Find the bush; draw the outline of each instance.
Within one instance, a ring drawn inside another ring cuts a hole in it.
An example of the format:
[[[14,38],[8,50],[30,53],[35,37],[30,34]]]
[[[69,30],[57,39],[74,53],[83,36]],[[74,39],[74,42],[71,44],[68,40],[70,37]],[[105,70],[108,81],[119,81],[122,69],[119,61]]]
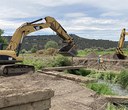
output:
[[[37,49],[37,46],[33,46],[31,49],[31,53],[36,53]]]
[[[49,41],[45,44],[44,48],[45,46],[45,49],[52,48],[56,48],[57,50],[58,46],[58,43],[54,41]]]
[[[24,49],[22,49],[21,52],[23,54],[28,52]]]
[[[32,65],[34,66],[36,70],[39,70],[45,67],[47,67],[47,62],[44,62],[40,60],[33,58],[29,59],[27,59],[23,61],[23,64]]]
[[[117,80],[118,78],[118,82],[123,88],[127,88],[128,86],[128,71],[126,70],[124,70],[120,72],[120,75],[119,73]]]
[[[51,60],[51,65],[52,67],[56,67],[57,65],[57,67],[62,66],[69,66],[73,64],[71,62],[67,57],[60,55],[57,56],[56,55],[52,61]]]
[[[1,28],[0,31],[0,43],[5,44],[7,44],[7,39],[4,37],[2,37],[2,34],[4,34],[4,32]]]
[[[0,43],[7,44],[7,39],[1,36],[0,37]]]

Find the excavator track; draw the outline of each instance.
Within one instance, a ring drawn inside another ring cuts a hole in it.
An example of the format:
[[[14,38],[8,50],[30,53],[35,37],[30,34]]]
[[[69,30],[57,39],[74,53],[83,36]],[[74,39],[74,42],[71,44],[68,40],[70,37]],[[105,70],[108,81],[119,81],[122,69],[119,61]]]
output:
[[[27,73],[31,73],[29,72],[34,73],[35,71],[35,70],[34,66],[27,65],[21,64],[11,64],[7,65],[1,65],[0,68],[0,75],[5,76],[11,76],[24,74]]]

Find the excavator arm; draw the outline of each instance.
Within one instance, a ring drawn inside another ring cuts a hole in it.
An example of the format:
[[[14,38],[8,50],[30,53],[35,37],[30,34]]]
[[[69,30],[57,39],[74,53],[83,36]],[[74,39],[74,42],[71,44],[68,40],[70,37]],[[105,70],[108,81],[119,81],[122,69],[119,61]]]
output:
[[[122,30],[122,31],[120,35],[120,39],[118,43],[118,45],[116,49],[116,53],[114,57],[118,57],[120,59],[125,59],[126,57],[124,54],[123,50],[122,52],[123,45],[124,47],[125,36],[128,35],[128,31],[127,33],[125,28],[123,29]]]
[[[9,44],[7,48],[6,49],[6,50],[10,50],[15,51],[17,50],[17,55],[18,57],[19,53],[23,39],[26,36],[30,33],[46,28],[50,28],[57,33],[57,35],[63,39],[67,44],[67,45],[62,48],[61,48],[59,52],[62,54],[66,55],[75,56],[76,52],[76,50],[75,52],[76,47],[73,41],[73,39],[65,30],[55,19],[49,16],[44,18],[46,22],[44,23],[36,23],[39,21],[43,20],[42,18],[38,20],[31,22],[25,23],[17,29],[13,35]]]

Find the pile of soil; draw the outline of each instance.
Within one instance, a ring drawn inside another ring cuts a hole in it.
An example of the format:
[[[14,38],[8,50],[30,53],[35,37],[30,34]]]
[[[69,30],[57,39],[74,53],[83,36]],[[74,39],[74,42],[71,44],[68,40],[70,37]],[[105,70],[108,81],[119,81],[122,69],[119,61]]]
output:
[[[58,53],[58,49],[52,48],[47,48],[49,49],[38,50],[36,53],[36,55],[45,55],[52,56],[57,54]]]
[[[98,58],[98,55],[94,52],[92,52],[85,57],[87,58],[89,59],[90,58]]]

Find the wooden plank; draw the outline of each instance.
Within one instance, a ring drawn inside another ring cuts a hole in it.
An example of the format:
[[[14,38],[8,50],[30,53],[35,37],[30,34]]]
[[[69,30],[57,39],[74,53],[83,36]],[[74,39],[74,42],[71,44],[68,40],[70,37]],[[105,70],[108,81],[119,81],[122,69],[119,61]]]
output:
[[[43,68],[42,71],[53,71],[66,70],[75,69],[86,68],[86,66],[81,65],[79,66],[69,66],[57,67],[53,67]]]
[[[115,96],[105,95],[106,99],[111,102],[114,103],[115,103],[128,104],[128,96]]]

